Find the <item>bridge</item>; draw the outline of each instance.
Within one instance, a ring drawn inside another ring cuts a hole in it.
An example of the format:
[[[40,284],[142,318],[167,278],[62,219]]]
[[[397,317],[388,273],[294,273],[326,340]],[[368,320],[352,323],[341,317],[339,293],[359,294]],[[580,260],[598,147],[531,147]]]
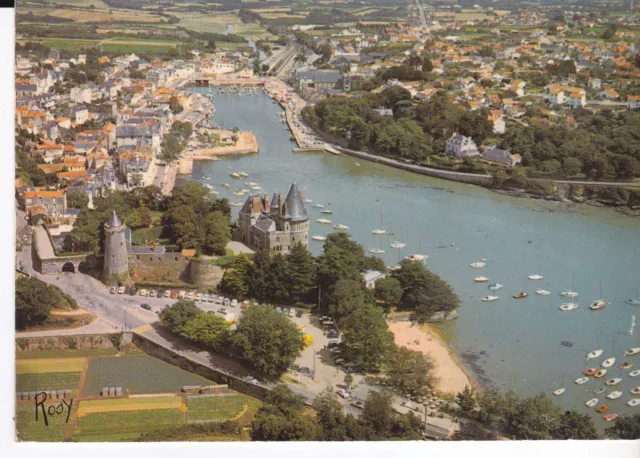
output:
[[[96,260],[94,253],[85,253],[56,255],[50,236],[45,227],[41,225],[34,226],[34,237],[36,256],[39,262],[38,265],[40,273],[44,275],[57,275],[63,272],[79,273],[81,269],[86,270],[94,265]]]

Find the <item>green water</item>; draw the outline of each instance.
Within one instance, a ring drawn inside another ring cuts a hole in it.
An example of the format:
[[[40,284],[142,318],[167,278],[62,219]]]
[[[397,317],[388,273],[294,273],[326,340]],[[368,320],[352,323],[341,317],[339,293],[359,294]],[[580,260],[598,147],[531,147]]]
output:
[[[224,128],[238,127],[255,132],[260,150],[258,155],[196,163],[191,179],[202,180],[236,203],[243,200],[230,192],[248,187],[245,182],[256,182],[270,195],[275,191],[285,193],[295,179],[307,198],[330,207],[334,214],[326,215],[306,204],[312,217],[310,235],[327,235],[333,228],[316,222],[317,217],[348,225],[353,238],[366,248],[384,248],[383,260],[391,265],[410,253],[428,254],[427,267],[451,283],[462,301],[459,319],[439,326],[482,384],[515,389],[520,395],[547,394],[562,385],[568,390],[555,400],[563,407],[575,406],[581,410],[595,412],[583,406],[597,386],[594,378],[581,387],[573,383],[586,368],[586,353],[601,347],[605,354],[587,367],[597,367],[607,357],[616,356],[617,362],[600,383],[615,376],[624,379],[616,388],[624,393],[617,401],[606,400],[612,413],[634,412],[626,403],[632,396],[628,391],[640,383],[640,377],[632,378],[620,368],[625,348],[640,345],[637,333],[628,336],[632,315],[639,309],[623,302],[634,294],[640,281],[640,220],[617,214],[611,210],[516,198],[496,194],[483,188],[426,177],[368,162],[341,155],[292,153],[290,134],[277,115],[283,111],[263,93],[242,96],[214,91],[215,123]],[[574,274],[579,308],[572,312],[561,312],[557,306],[566,301],[557,293],[571,288]],[[588,305],[600,296],[600,281],[609,303],[602,312],[589,312]],[[495,293],[472,280],[480,274],[506,286]],[[484,269],[470,269],[469,264],[482,258],[489,259]],[[395,236],[373,236],[370,231],[380,228],[395,232]],[[497,302],[482,303],[479,298],[491,293],[501,297]],[[396,239],[408,245],[399,252],[388,245]],[[249,173],[249,177],[235,180],[228,175],[233,171]],[[510,296],[524,289],[530,297],[517,301]],[[319,255],[322,243],[310,241],[310,250]],[[535,295],[536,287],[550,290],[550,296]],[[640,355],[627,358],[635,363],[631,371],[640,367]],[[525,277],[535,273],[546,277],[534,282]],[[221,187],[222,182],[234,185],[228,191]],[[609,388],[605,394],[596,395],[601,399],[615,388]],[[561,345],[562,340],[574,344],[570,347]]]

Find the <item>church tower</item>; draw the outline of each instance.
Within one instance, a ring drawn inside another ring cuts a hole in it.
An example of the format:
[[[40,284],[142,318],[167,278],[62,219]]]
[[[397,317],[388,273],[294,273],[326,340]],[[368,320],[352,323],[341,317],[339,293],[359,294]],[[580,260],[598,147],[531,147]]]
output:
[[[115,276],[127,276],[129,272],[128,250],[125,235],[126,227],[119,218],[114,209],[112,217],[105,224],[104,228],[105,232],[105,249],[103,269],[103,276],[106,281]]]

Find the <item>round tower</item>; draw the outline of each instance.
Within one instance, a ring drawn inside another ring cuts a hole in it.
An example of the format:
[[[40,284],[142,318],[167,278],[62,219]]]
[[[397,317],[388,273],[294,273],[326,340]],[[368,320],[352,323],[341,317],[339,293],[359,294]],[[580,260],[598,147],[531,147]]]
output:
[[[106,280],[110,279],[114,276],[126,276],[129,272],[129,267],[128,252],[125,237],[125,233],[126,227],[119,218],[114,209],[112,217],[106,222],[104,227],[105,233],[105,249],[103,269],[103,276]]]

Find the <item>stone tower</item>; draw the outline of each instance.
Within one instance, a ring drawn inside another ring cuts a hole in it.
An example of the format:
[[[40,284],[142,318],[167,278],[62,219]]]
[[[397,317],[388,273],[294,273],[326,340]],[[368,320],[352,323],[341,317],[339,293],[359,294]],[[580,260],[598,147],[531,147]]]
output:
[[[103,271],[103,276],[106,281],[116,276],[127,276],[129,272],[128,252],[125,237],[125,233],[126,227],[119,218],[114,209],[112,217],[106,222],[104,227],[105,233],[105,249]]]

